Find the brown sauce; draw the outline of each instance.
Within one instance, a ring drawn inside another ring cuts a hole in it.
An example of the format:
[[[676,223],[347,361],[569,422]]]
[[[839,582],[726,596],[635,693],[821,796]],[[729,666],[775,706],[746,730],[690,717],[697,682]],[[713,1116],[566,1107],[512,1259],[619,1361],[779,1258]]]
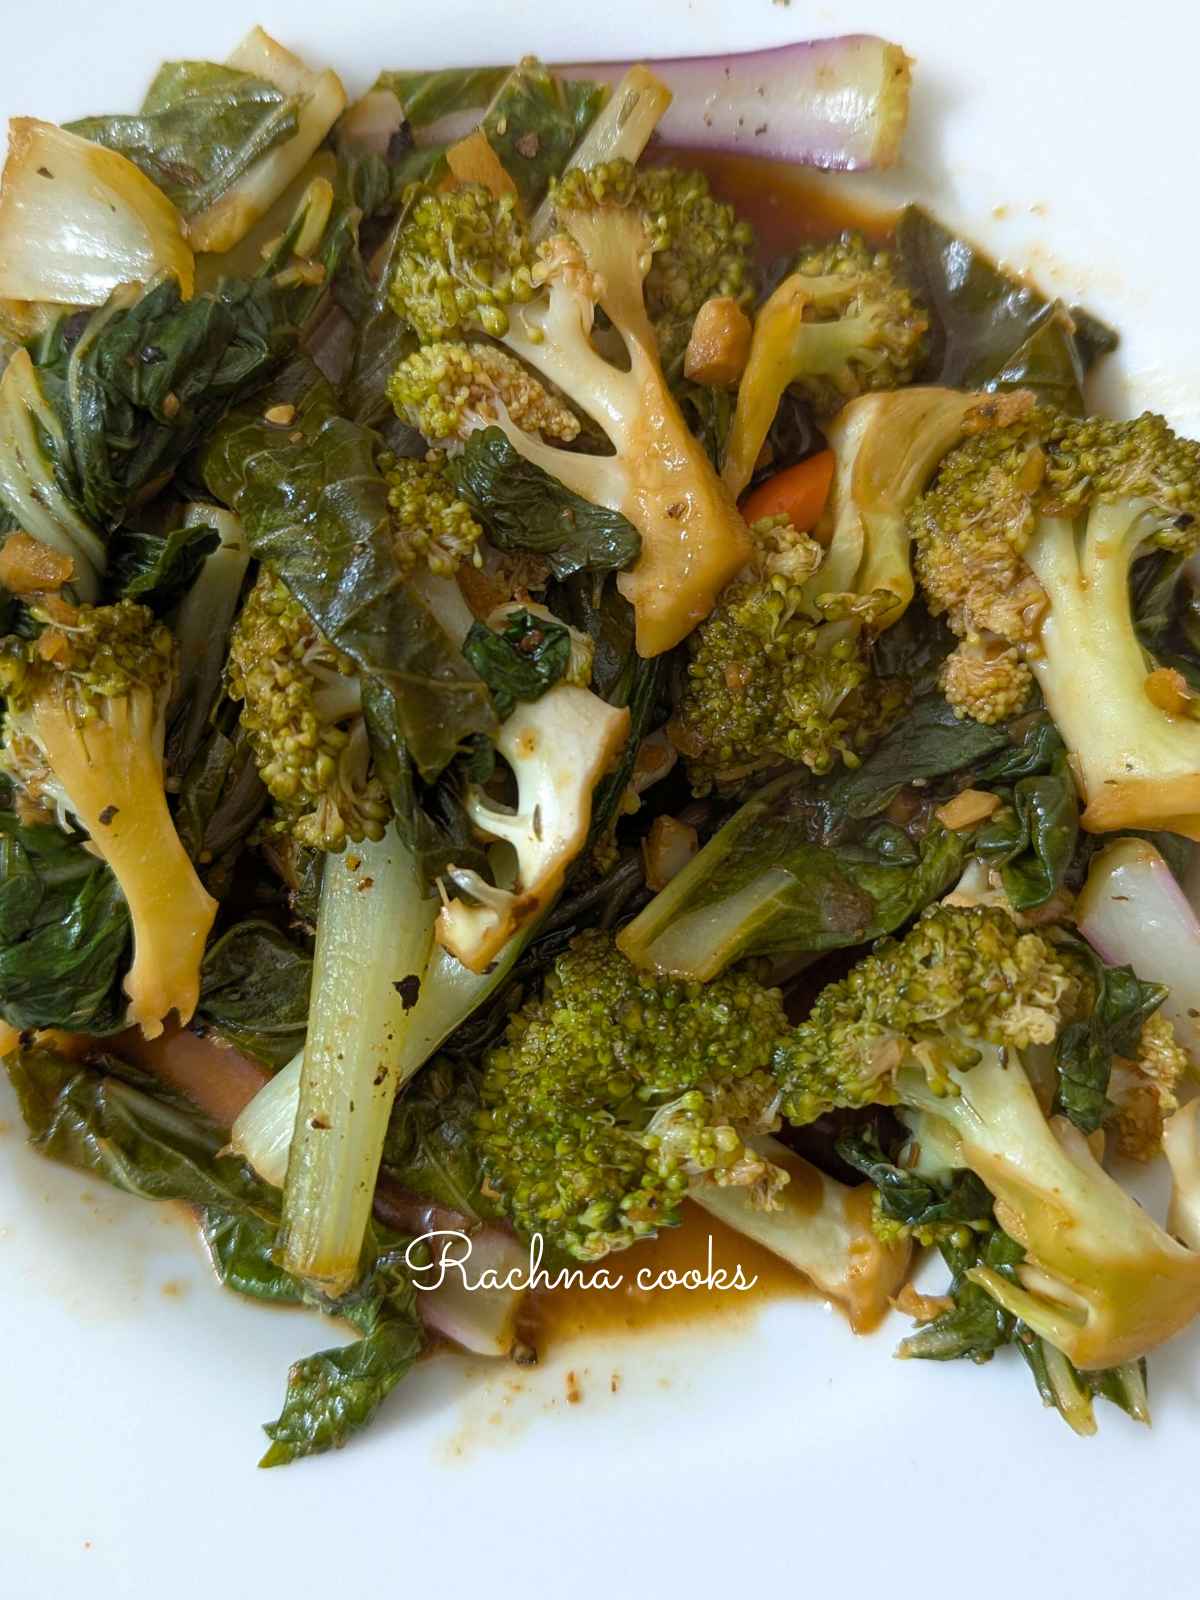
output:
[[[739,214],[753,225],[759,237],[761,255],[766,261],[808,242],[830,238],[846,230],[858,231],[872,243],[884,244],[894,231],[896,213],[856,203],[853,197],[853,178],[817,174],[783,163],[710,151],[680,151],[665,148],[653,151],[653,164],[677,164],[705,172],[715,196],[735,206]]]
[[[803,1277],[783,1261],[685,1201],[683,1224],[583,1270],[585,1279],[595,1279],[605,1268],[610,1278],[623,1278],[618,1288],[577,1287],[532,1290],[522,1320],[522,1335],[541,1353],[581,1336],[637,1334],[670,1326],[734,1320],[756,1312],[769,1300],[813,1298],[816,1293]],[[668,1274],[708,1273],[711,1237],[713,1277],[722,1269],[730,1280],[740,1266],[743,1281],[754,1283],[746,1291],[733,1287],[641,1287],[663,1280]]]

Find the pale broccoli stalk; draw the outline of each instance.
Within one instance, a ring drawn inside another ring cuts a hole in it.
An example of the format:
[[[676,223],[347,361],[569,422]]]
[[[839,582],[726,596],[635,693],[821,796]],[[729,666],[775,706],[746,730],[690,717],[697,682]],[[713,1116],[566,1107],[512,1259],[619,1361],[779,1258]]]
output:
[[[0,761],[32,803],[55,814],[62,826],[73,816],[111,868],[128,903],[134,937],[134,960],[125,979],[130,1022],[155,1037],[173,1012],[186,1023],[197,1006],[203,952],[217,904],[204,890],[177,834],[165,798],[163,760],[165,713],[175,666],[175,641],[146,608],[125,600],[111,607],[84,607],[45,626],[35,642],[8,640],[0,660],[0,685],[7,701]]]
[[[310,1014],[284,1192],[281,1258],[286,1269],[334,1299],[348,1291],[357,1277],[390,1112],[399,1083],[398,1062],[413,1019],[413,991],[427,965],[432,942],[434,903],[422,898],[423,888],[414,858],[391,829],[382,839],[367,841],[325,864],[318,919]]]
[[[928,318],[899,279],[889,254],[872,251],[859,236],[847,234],[834,243],[802,253],[794,268],[758,311],[722,469],[724,480],[733,494],[739,495],[749,482],[784,393],[790,386],[808,400],[819,416],[831,416],[853,398],[871,391],[895,390],[909,383],[923,355]]]
[[[1176,437],[1161,418],[1148,414],[1130,423],[1068,418],[1042,410],[997,433],[967,441],[947,457],[932,488],[913,511],[918,576],[933,611],[944,613],[968,652],[990,654],[992,678],[1006,660],[1027,677],[1032,673],[1069,751],[1084,800],[1083,827],[1096,833],[1125,827],[1163,828],[1200,838],[1200,732],[1190,691],[1176,672],[1156,666],[1136,636],[1129,592],[1130,567],[1139,554],[1155,549],[1189,552],[1200,538],[1200,445]],[[992,689],[980,699],[972,691],[972,677],[954,674],[952,657],[943,681],[957,711],[984,721],[1000,720]]]
[[[685,423],[664,377],[642,290],[656,241],[652,221],[638,204],[636,175],[626,162],[570,173],[554,189],[555,211],[561,230],[543,245],[536,259],[511,202],[472,185],[418,197],[398,241],[391,303],[426,343],[483,332],[499,340],[591,417],[605,431],[616,453],[597,457],[556,449],[515,425],[501,393],[490,406],[514,448],[582,498],[622,513],[642,535],[641,557],[617,582],[635,610],[638,652],[651,657],[673,647],[710,611],[716,595],[750,555],[749,537],[735,507]],[[603,309],[626,347],[628,371],[600,356],[590,338],[597,306]],[[427,379],[400,366],[389,390],[401,415],[419,406],[428,394]]]
[[[1114,1367],[1138,1359],[1188,1325],[1200,1310],[1200,1254],[1178,1244],[1102,1169],[1084,1135],[1062,1118],[1047,1122],[1018,1058],[1012,1051],[974,1041],[981,1060],[966,1072],[951,1068],[948,1076],[957,1093],[938,1099],[922,1082],[907,1078],[899,1089],[907,1101],[945,1119],[960,1137],[963,1161],[984,1180],[997,1200],[997,1220],[1027,1253],[1015,1284],[989,1267],[974,1268],[968,1276],[1082,1370]]]
[[[871,1187],[865,1184],[852,1189],[827,1175],[767,1134],[747,1140],[752,1149],[788,1176],[769,1208],[755,1204],[753,1193],[744,1187],[716,1184],[702,1179],[692,1183],[688,1197],[709,1214],[790,1264],[821,1291],[844,1306],[854,1332],[868,1332],[876,1326],[906,1279],[911,1255],[911,1243],[906,1237],[885,1243],[872,1228]]]
[[[785,1115],[803,1122],[835,1106],[896,1102],[942,1122],[959,1147],[955,1165],[970,1167],[996,1199],[996,1221],[1026,1252],[1011,1278],[982,1264],[965,1275],[1082,1370],[1110,1368],[1138,1359],[1187,1325],[1200,1311],[1200,1255],[1175,1243],[1099,1165],[1082,1133],[1060,1118],[1048,1123],[1022,1063],[1021,1052],[1053,1042],[1082,1001],[1077,978],[1039,934],[1021,932],[1001,910],[941,906],[927,913],[903,940],[886,940],[844,979],[821,992],[810,1016],[776,1052]]]
[[[508,813],[476,787],[467,794],[464,809],[483,838],[508,843],[515,853],[515,876],[509,888],[495,887],[474,870],[448,865],[445,878],[455,897],[447,897],[437,920],[437,941],[472,972],[484,973],[519,929],[537,921],[560,892],[567,868],[583,847],[590,829],[593,794],[602,777],[617,763],[629,737],[629,709],[611,706],[586,689],[562,682],[533,702],[520,704],[503,723],[495,747],[512,769],[518,792],[517,810]]]

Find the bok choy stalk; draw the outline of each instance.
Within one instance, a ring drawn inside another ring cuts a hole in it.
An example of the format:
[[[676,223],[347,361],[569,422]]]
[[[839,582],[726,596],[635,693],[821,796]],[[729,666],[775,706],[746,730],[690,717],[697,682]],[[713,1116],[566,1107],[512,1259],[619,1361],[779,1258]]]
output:
[[[424,900],[415,862],[392,828],[380,842],[368,841],[326,862],[319,909],[310,1016],[284,1193],[281,1257],[285,1269],[332,1298],[347,1292],[357,1278],[391,1106],[399,1083],[398,1065],[413,1018],[414,1003],[431,950],[436,902]]]
[[[1175,1030],[1176,1038],[1196,1063],[1200,1063],[1200,922],[1160,852],[1147,840],[1127,836],[1110,843],[1091,861],[1087,881],[1076,904],[1075,919],[1081,933],[1108,965],[1129,965],[1143,979],[1168,986],[1169,993],[1161,1008]]]
[[[121,284],[150,282],[161,274],[173,275],[185,300],[192,296],[195,259],[185,239],[179,214],[161,190],[125,157],[48,123],[17,117],[11,122],[9,150],[0,191],[0,235],[5,243],[0,258],[0,298],[74,306],[96,306]]]
[[[535,930],[532,926],[511,940],[485,975],[471,972],[439,945],[433,944],[419,978],[408,987],[416,996],[397,1040],[393,1060],[393,1074],[397,1093],[469,1015],[502,985]],[[231,1147],[267,1182],[281,1187],[289,1173],[289,1154],[298,1117],[305,1052],[301,1051],[260,1090],[236,1119],[231,1134]],[[327,869],[331,878],[339,876],[340,863],[334,859]]]
[[[184,768],[199,746],[223,676],[228,639],[250,559],[249,546],[239,520],[233,513],[213,505],[194,503],[185,511],[184,526],[215,528],[220,542],[206,558],[198,576],[182,600],[175,615],[173,628],[180,652],[180,673],[168,715],[171,751],[178,767]]]
[[[229,56],[226,66],[267,83],[284,94],[296,109],[296,131],[290,139],[271,148],[241,174],[221,196],[188,223],[188,235],[196,251],[225,252],[234,246],[293,181],[315,152],[346,105],[346,95],[340,80],[332,70],[314,71],[256,26]]]
[[[637,162],[671,103],[671,92],[647,66],[633,65],[623,76],[571,156],[565,169],[597,166],[620,159]],[[536,211],[531,226],[531,235],[536,242],[549,232],[553,222],[553,206],[548,195]]]

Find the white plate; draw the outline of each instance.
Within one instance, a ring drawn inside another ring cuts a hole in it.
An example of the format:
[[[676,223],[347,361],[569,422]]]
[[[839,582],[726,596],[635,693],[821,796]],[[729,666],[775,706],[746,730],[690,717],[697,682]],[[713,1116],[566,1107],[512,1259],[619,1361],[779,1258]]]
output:
[[[530,1377],[436,1361],[410,1379],[369,1434],[341,1455],[271,1473],[256,1473],[257,1423],[277,1411],[287,1362],[323,1337],[313,1319],[253,1307],[217,1290],[179,1222],[45,1164],[25,1150],[9,1097],[0,1102],[0,1594],[6,1600],[143,1595],[157,1586],[174,1597],[431,1592],[468,1595],[761,1592],[773,1582],[859,1591],[948,1584],[990,1597],[1194,1592],[1199,1539],[1189,1500],[1197,1440],[1196,1337],[1152,1358],[1153,1434],[1103,1406],[1100,1436],[1082,1442],[1040,1407],[1020,1363],[895,1365],[889,1358],[903,1323],[856,1342],[834,1315],[814,1304],[776,1305],[723,1330],[572,1349]],[[1164,409],[1178,426],[1200,431],[1200,321],[1194,310],[1195,65],[1200,23],[1176,6],[1016,0],[954,8],[938,0],[839,8],[764,0],[560,0],[559,4],[278,0],[248,10],[230,0],[177,8],[155,0],[7,0],[0,70],[0,112],[56,118],[132,108],[163,57],[222,56],[254,21],[361,88],[379,67],[506,59],[529,50],[560,60],[710,50],[861,29],[889,33],[918,57],[908,163],[884,186],[895,198],[918,197],[1060,293],[1114,320],[1126,335],[1121,367],[1108,383],[1110,404]],[[566,1369],[577,1372],[582,1403],[565,1404]]]

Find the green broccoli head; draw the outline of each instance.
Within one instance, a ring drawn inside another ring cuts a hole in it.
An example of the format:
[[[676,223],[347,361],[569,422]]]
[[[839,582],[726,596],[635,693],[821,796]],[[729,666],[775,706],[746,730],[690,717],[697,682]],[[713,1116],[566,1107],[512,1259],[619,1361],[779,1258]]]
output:
[[[249,737],[261,778],[275,803],[272,827],[313,848],[337,852],[349,841],[381,840],[391,811],[382,784],[370,771],[370,756],[359,682],[352,661],[328,642],[283,583],[264,569],[244,604],[230,639],[228,693],[241,704],[240,720]]]
[[[124,600],[112,606],[61,607],[38,618],[46,624],[35,641],[8,640],[0,656],[0,688],[6,700],[0,761],[31,803],[55,814],[61,827],[74,817],[112,870],[128,903],[134,934],[134,960],[124,984],[131,1000],[129,1018],[150,1037],[162,1031],[163,1020],[174,1011],[186,1023],[198,1001],[200,961],[217,906],[202,886],[176,832],[165,796],[163,754],[166,709],[175,674],[175,642],[147,608]]]
[[[772,1051],[786,1024],[778,994],[743,975],[727,975],[707,985],[679,983],[641,973],[619,954],[606,934],[584,934],[558,959],[539,996],[523,1005],[510,1022],[505,1040],[486,1056],[478,1143],[487,1174],[516,1228],[580,1259],[592,1260],[680,1221],[680,1205],[693,1179],[746,1187],[765,1205],[783,1178],[744,1141],[775,1126],[778,1092],[769,1069]]]
[[[386,387],[394,409],[430,441],[460,440],[479,428],[495,424],[502,417],[525,433],[539,434],[566,443],[579,436],[580,419],[524,366],[502,349],[481,342],[455,343],[444,341],[424,346],[402,361],[393,372]]]
[[[707,177],[699,171],[659,167],[636,170],[636,192],[639,203],[654,221],[656,235],[662,242],[652,258],[645,285],[646,306],[656,333],[664,369],[674,377],[680,368],[697,312],[706,301],[716,296],[729,297],[748,310],[755,295],[755,234],[749,223],[739,218],[733,207],[712,197]]]
[[[481,565],[482,557],[477,547],[483,533],[466,502],[460,498],[444,472],[444,458],[432,451],[426,459],[400,458],[387,470],[388,498],[395,526],[394,550],[401,570],[408,575],[423,566],[436,577],[451,577],[462,564]]]
[[[508,306],[533,298],[533,249],[515,195],[495,196],[481,184],[466,183],[444,191],[414,185],[405,195],[407,212],[396,241],[391,296],[395,308],[424,342],[475,332],[501,337],[508,328]]]
[[[749,555],[746,528],[700,443],[691,435],[664,373],[644,287],[656,251],[667,243],[664,223],[646,210],[639,196],[640,174],[626,161],[568,171],[552,191],[556,230],[535,251],[513,205],[474,185],[416,194],[398,234],[389,294],[393,307],[426,345],[486,334],[501,341],[520,367],[481,354],[475,346],[407,361],[394,379],[390,396],[400,413],[437,437],[457,437],[495,421],[516,451],[580,497],[626,516],[641,538],[639,558],[617,580],[635,611],[638,653],[648,657],[672,648],[710,611],[716,595]],[[590,418],[611,445],[611,453],[585,454],[548,444],[542,433],[568,441],[575,431],[551,393]],[[598,311],[603,312],[623,350],[610,361],[591,338]],[[526,367],[548,386],[533,388]]]
[[[871,669],[869,639],[861,625],[873,615],[872,597],[828,596],[818,603],[806,598],[806,585],[822,559],[821,547],[780,517],[753,525],[756,554],[751,567],[722,593],[712,614],[688,639],[687,682],[670,732],[674,744],[685,756],[695,792],[706,793],[715,782],[731,782],[772,764],[796,763],[822,774],[840,759],[852,765],[904,709],[907,693],[902,685],[878,680]]]
[[[831,1108],[886,1103],[920,1114],[919,1141],[930,1139],[981,1180],[994,1199],[996,1222],[1024,1253],[1011,1275],[984,1261],[965,1276],[1083,1371],[1123,1366],[1173,1335],[1200,1313],[1200,1255],[1173,1240],[1101,1167],[1083,1134],[1063,1118],[1047,1120],[1025,1067],[1086,1009],[1087,997],[1069,960],[1042,934],[1021,932],[1006,913],[989,907],[934,907],[902,939],[889,939],[818,997],[811,1014],[777,1050],[775,1060],[786,1117],[805,1122]]]
[[[941,905],[931,908],[904,937],[884,939],[841,980],[823,989],[809,1017],[781,1047],[776,1061],[787,1118],[803,1125],[831,1109],[901,1101],[900,1074],[913,1073],[944,1089],[949,1069],[971,1067],[979,1057],[978,1041],[1001,1047],[1053,1042],[1079,989],[1073,976],[1040,934],[1022,933],[1009,915],[989,908]]]
[[[935,614],[943,614],[964,643],[943,669],[943,686],[959,714],[998,721],[1035,679],[1074,759],[1086,803],[1082,824],[1091,831],[1160,826],[1200,838],[1200,726],[1169,672],[1157,670],[1137,638],[1130,601],[1130,569],[1137,556],[1155,548],[1188,553],[1200,538],[1200,444],[1177,437],[1161,417],[1148,414],[1127,422],[1073,418],[1039,407],[1012,425],[971,436],[945,457],[935,481],[910,512],[917,577]]]
[[[868,393],[894,390],[910,383],[924,355],[928,317],[903,282],[889,253],[873,250],[859,235],[844,234],[838,240],[802,252],[788,275],[758,310],[748,362],[741,383],[723,468],[725,481],[739,495],[750,479],[785,390],[789,388],[807,400],[819,417],[831,417],[851,400]]]
[[[804,353],[805,336],[797,339],[797,351],[802,353],[793,384],[819,415],[832,415],[849,399],[863,393],[898,388],[910,382],[925,353],[928,318],[900,276],[889,252],[872,249],[859,234],[845,233],[835,240],[800,252],[789,275],[807,301],[802,320],[809,327],[807,360]]]

